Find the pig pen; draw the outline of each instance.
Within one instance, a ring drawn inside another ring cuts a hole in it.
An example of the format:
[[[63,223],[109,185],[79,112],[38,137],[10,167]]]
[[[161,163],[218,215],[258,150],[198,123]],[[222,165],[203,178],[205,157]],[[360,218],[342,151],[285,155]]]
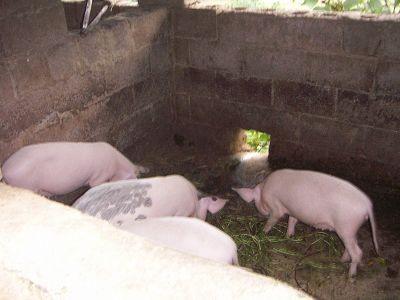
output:
[[[217,215],[206,219],[232,236],[238,245],[240,265],[284,281],[320,299],[395,299],[400,297],[399,260],[400,130],[400,23],[398,17],[349,14],[231,10],[221,7],[201,7],[201,2],[184,9],[181,1],[141,0],[138,7],[105,19],[83,37],[68,28],[62,3],[43,1],[4,1],[0,10],[0,90],[1,98],[0,123],[0,161],[25,144],[48,141],[108,141],[134,161],[152,168],[148,176],[180,174],[191,180],[200,190],[230,199],[229,204]],[[378,237],[382,258],[375,257],[368,223],[358,232],[364,262],[353,284],[347,280],[347,265],[339,262],[343,247],[335,234],[319,231],[298,223],[294,238],[285,238],[286,224],[282,220],[267,237],[261,232],[265,219],[229,189],[234,185],[252,185],[272,170],[286,167],[309,169],[326,172],[351,181],[365,191],[373,200],[378,227]],[[240,163],[241,154],[231,155],[244,149],[240,128],[263,130],[272,136],[269,156]],[[85,190],[81,190],[54,200],[70,204]]]

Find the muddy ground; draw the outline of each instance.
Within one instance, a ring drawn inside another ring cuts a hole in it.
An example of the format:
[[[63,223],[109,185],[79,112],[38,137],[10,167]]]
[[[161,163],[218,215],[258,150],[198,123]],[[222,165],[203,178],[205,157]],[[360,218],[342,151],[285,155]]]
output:
[[[319,299],[400,299],[400,196],[398,192],[376,187],[369,187],[372,192],[368,192],[374,203],[376,219],[378,223],[378,239],[381,251],[381,257],[376,256],[373,247],[369,224],[365,223],[359,232],[359,244],[364,253],[363,265],[359,267],[357,276],[354,282],[347,280],[348,264],[340,263],[343,247],[336,234],[317,230],[300,223],[296,227],[296,235],[290,239],[285,237],[287,219],[283,220],[274,227],[268,237],[262,232],[265,220],[256,210],[253,204],[249,204],[240,199],[238,195],[231,190],[231,186],[249,186],[260,180],[268,171],[267,155],[259,156],[244,160],[245,153],[229,156],[197,150],[189,144],[178,140],[153,149],[139,155],[130,155],[128,150],[127,155],[133,161],[149,167],[151,171],[145,177],[173,174],[181,174],[193,182],[201,192],[217,195],[230,200],[222,211],[215,215],[209,215],[206,220],[233,236],[238,245],[239,259],[242,266],[250,268],[255,272],[278,278],[296,288],[300,288]]]

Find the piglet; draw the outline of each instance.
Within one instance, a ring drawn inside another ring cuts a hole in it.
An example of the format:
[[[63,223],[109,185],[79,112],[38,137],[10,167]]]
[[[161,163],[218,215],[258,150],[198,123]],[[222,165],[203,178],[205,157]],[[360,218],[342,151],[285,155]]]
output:
[[[186,253],[222,263],[238,265],[237,248],[235,242],[228,235],[217,228],[201,220],[195,218],[181,217],[163,217],[161,218],[154,218],[140,221],[128,220],[120,225],[120,229],[130,232],[143,237],[151,241],[156,244],[164,246]]]
[[[72,206],[87,214],[103,219],[107,220],[112,224],[117,226],[129,220],[138,220],[148,218],[170,216],[179,216],[196,217],[200,219],[205,220],[208,211],[215,213],[224,207],[227,200],[212,196],[199,198],[200,194],[191,182],[179,175],[169,175],[171,176],[146,178],[134,180],[124,180],[100,185],[89,190],[74,203]]]
[[[83,186],[87,185],[91,187],[110,181],[137,178],[138,174],[149,171],[146,168],[136,165],[131,162],[117,150],[109,144],[104,142],[88,143],[60,142],[36,144],[23,147],[9,157],[4,163],[2,167],[3,179],[7,184],[28,189],[45,196],[62,195],[73,191]]]
[[[376,235],[376,228],[372,204],[369,198],[355,186],[344,180],[325,174],[313,171],[282,169],[271,173],[265,180],[253,188],[233,188],[245,201],[250,202],[255,200],[255,204],[259,212],[265,215],[270,215],[264,229],[267,234],[282,216],[289,214],[287,236],[293,235],[295,231],[295,226],[298,220],[319,229],[335,231],[344,243],[345,249],[342,258],[342,262],[351,260],[349,272],[350,277],[356,275],[357,265],[361,262],[362,252],[358,245],[356,237],[357,232],[365,220],[369,219],[371,224],[373,241],[377,255],[379,251]]]

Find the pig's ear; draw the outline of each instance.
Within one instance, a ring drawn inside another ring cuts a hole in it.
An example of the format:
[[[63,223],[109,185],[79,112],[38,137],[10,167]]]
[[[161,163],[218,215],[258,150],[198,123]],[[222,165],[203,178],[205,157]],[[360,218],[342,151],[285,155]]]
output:
[[[256,189],[251,188],[231,188],[240,195],[242,199],[249,203],[256,199],[255,190]]]
[[[205,205],[210,213],[214,214],[223,208],[228,200],[220,198],[213,196],[208,196],[210,197],[205,197],[200,199],[199,202],[200,200],[201,205]]]

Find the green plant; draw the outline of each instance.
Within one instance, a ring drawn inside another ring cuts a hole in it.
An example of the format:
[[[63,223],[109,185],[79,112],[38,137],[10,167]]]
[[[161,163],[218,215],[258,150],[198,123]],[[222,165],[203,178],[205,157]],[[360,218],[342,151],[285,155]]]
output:
[[[268,152],[270,141],[270,135],[267,134],[263,132],[261,132],[254,130],[246,130],[246,143],[255,151],[260,153],[264,153]]]

